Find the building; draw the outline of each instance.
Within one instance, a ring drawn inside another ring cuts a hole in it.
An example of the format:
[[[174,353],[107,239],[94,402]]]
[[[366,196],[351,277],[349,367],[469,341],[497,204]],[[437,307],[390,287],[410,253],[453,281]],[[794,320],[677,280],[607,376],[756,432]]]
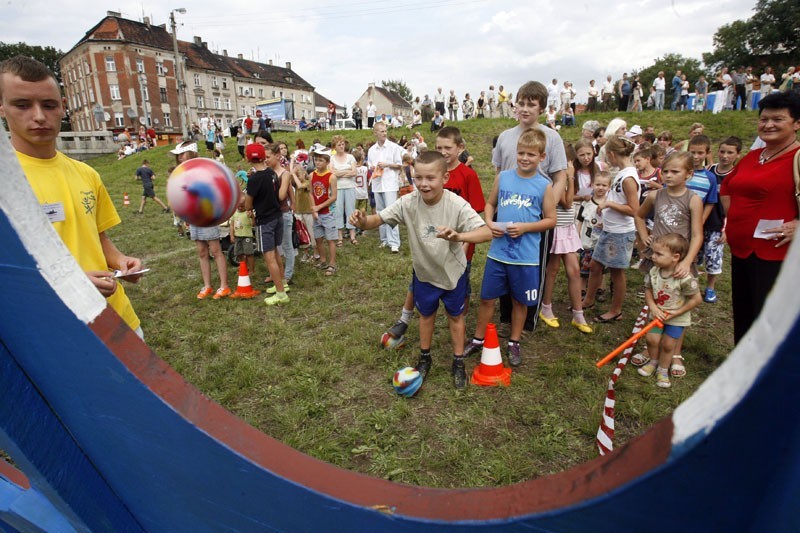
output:
[[[367,89],[357,100],[362,110],[366,111],[369,101],[373,102],[377,109],[378,116],[385,113],[387,116],[402,115],[407,122],[412,117],[412,105],[399,95],[383,87],[377,87],[374,83],[370,83]],[[364,121],[366,124],[366,115],[364,115]]]
[[[122,18],[120,13],[110,12],[61,58],[60,64],[69,114],[73,129],[79,131],[137,129],[140,124],[152,127],[161,135],[178,135],[182,130],[182,114],[180,106],[172,35],[164,25],[153,25],[146,16],[142,22]],[[290,61],[283,67],[244,59],[242,54],[231,58],[224,49],[222,55],[211,51],[201,37],[194,37],[193,42],[177,41],[190,123],[199,121],[201,117],[210,116],[225,128],[236,118],[249,114],[255,118],[256,106],[261,100],[281,98],[293,103],[290,107],[297,116],[314,116],[314,87],[293,71]]]
[[[327,117],[328,105],[332,101],[315,91],[314,93],[315,105],[315,112],[313,116],[317,118]],[[344,106],[334,103],[335,111],[338,118],[343,118],[347,111]]]

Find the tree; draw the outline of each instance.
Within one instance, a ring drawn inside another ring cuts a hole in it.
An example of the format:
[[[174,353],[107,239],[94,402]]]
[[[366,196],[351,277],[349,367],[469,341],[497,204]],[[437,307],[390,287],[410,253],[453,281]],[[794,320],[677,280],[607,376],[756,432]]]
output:
[[[665,75],[667,90],[665,96],[665,108],[671,104],[673,93],[671,89],[671,81],[677,70],[681,70],[685,74],[692,85],[696,82],[700,75],[706,74],[702,68],[699,60],[682,56],[681,54],[669,53],[660,58],[656,58],[653,65],[647,67],[634,72],[639,75],[643,90],[644,97],[643,102],[648,97],[650,88],[658,74],[659,71],[664,71]]]
[[[5,43],[0,41],[0,61],[19,55],[31,57],[43,63],[55,74],[60,86],[62,81],[58,60],[63,56],[63,52],[51,46],[44,47],[36,45],[31,45],[21,42],[15,44]]]
[[[738,20],[720,27],[715,34],[713,39],[714,51],[703,54],[703,60],[709,69],[716,70],[723,66],[733,67],[747,65],[761,67],[769,65],[779,72],[789,66],[800,64],[800,12],[797,8],[797,0],[759,0],[756,5],[753,16],[746,20]]]
[[[713,38],[714,51],[710,53],[702,53],[703,61],[710,71],[715,71],[726,65],[746,65],[758,62],[750,40],[752,36],[751,31],[751,24],[746,21],[738,20],[729,24],[725,24],[718,29]]]
[[[393,80],[382,80],[381,83],[382,87],[388,90],[397,94],[410,103],[413,99],[413,93],[404,81],[400,79],[396,80]]]

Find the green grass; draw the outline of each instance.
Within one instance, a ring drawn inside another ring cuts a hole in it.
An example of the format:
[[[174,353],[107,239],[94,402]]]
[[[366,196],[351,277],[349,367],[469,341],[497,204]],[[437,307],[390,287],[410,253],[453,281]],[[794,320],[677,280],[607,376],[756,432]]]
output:
[[[404,483],[441,487],[476,487],[504,485],[564,470],[596,456],[595,437],[611,366],[596,370],[593,363],[627,337],[642,301],[633,296],[642,279],[638,272],[630,271],[624,322],[598,326],[594,335],[586,336],[567,326],[554,331],[543,326],[523,343],[524,365],[513,372],[511,388],[470,387],[460,394],[453,389],[449,375],[451,350],[445,317],[438,318],[433,347],[434,366],[423,389],[411,400],[395,395],[390,382],[394,370],[417,362],[417,323],[409,328],[410,343],[402,351],[388,352],[379,348],[380,334],[397,319],[410,276],[411,260],[404,232],[401,253],[395,256],[378,249],[377,231],[367,232],[358,248],[348,244],[338,252],[339,273],[332,279],[298,261],[289,305],[268,309],[260,300],[196,301],[201,282],[193,243],[177,238],[170,219],[149,202],[143,217],[133,217],[141,189],[132,176],[144,157],[149,158],[158,177],[156,188],[163,199],[166,170],[174,159],[164,147],[120,161],[109,155],[89,162],[101,173],[124,222],[109,234],[122,251],[141,258],[152,271],[137,285],[126,286],[151,347],[191,383],[251,425],[301,451],[339,466]],[[640,434],[686,399],[725,358],[732,345],[729,276],[726,271],[718,283],[720,303],[699,308],[684,347],[689,375],[665,392],[627,368],[618,383],[617,446]],[[491,139],[514,122],[498,119],[460,123],[485,191],[491,186]],[[741,135],[748,145],[755,133],[754,113],[725,113],[702,116],[714,143],[731,134]],[[690,113],[646,113],[625,116],[630,122],[675,131],[677,140],[698,117]],[[468,334],[472,332],[487,245],[479,246],[473,262],[473,308],[467,316]],[[553,307],[564,323],[568,316],[563,269]],[[332,132],[275,135],[292,145],[296,139],[329,141]],[[265,265],[260,261],[251,277],[257,289],[264,290]],[[371,132],[344,132],[352,144],[371,141]],[[239,157],[230,139],[224,155],[233,168]],[[580,127],[561,130],[566,140],[576,140]],[[580,115],[607,122],[614,114]],[[128,191],[134,206],[122,208],[122,196]],[[237,272],[229,268],[229,279],[235,283]],[[433,148],[433,134],[425,137]],[[478,362],[470,360],[467,372]]]

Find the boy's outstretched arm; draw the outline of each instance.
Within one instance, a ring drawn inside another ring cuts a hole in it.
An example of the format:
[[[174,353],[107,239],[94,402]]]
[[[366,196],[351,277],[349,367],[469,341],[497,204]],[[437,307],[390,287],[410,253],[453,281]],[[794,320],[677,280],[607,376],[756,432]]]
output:
[[[376,228],[385,222],[383,220],[378,214],[367,215],[356,209],[351,215],[349,219],[350,223],[362,230],[367,230]]]
[[[478,228],[471,231],[460,233],[450,227],[441,227],[437,228],[437,237],[450,241],[457,242],[472,243],[476,244],[486,242],[492,240],[492,232],[487,225],[483,225]]]

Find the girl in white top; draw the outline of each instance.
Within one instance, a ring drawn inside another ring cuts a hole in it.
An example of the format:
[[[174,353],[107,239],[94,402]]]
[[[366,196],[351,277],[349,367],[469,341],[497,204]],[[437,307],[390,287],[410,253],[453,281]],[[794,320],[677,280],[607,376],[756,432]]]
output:
[[[625,270],[629,267],[636,234],[634,217],[639,207],[640,188],[637,172],[630,157],[637,145],[623,136],[617,135],[610,138],[605,146],[607,159],[611,166],[620,168],[613,180],[605,200],[596,208],[603,218],[603,226],[590,265],[590,273],[586,295],[582,305],[584,309],[592,307],[595,302],[596,291],[602,280],[604,266],[609,269],[614,288],[611,306],[607,312],[595,317],[596,322],[608,322],[621,320],[623,303],[626,292]]]
[[[355,179],[357,175],[356,161],[352,154],[346,152],[346,139],[340,135],[335,135],[330,142],[335,151],[331,158],[330,170],[337,179],[337,185],[338,193],[336,202],[335,215],[338,231],[337,247],[342,247],[344,228],[348,230],[351,243],[358,246],[355,228],[349,221],[349,217],[355,209],[356,199],[355,189],[356,185]]]

